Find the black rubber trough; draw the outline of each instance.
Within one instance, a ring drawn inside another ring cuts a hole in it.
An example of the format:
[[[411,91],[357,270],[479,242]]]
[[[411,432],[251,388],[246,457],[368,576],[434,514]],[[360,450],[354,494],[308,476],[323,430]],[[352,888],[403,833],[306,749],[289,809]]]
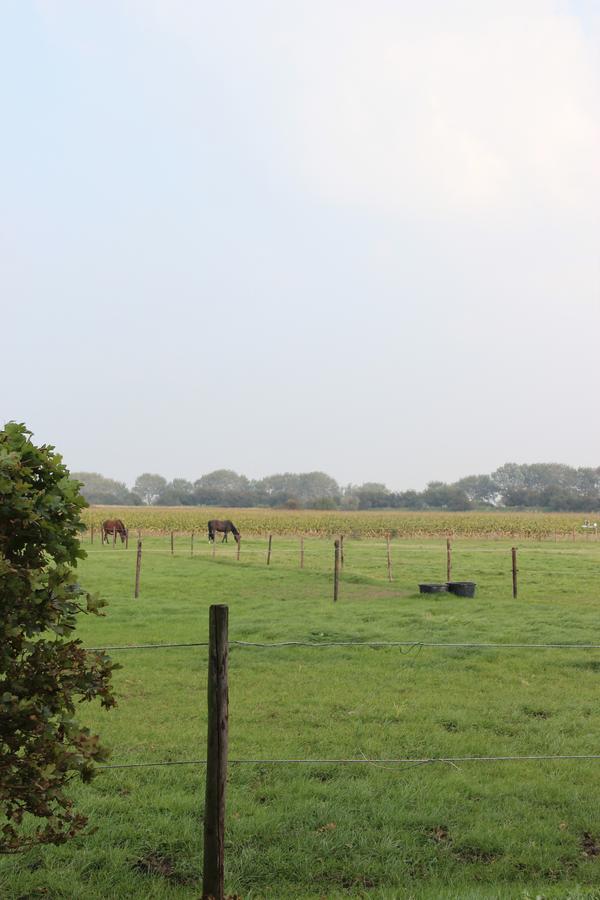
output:
[[[472,582],[448,582],[447,587],[448,591],[458,596],[465,597],[474,597],[476,587],[476,583]]]
[[[421,594],[435,594],[449,591],[448,590],[448,585],[445,583],[424,583],[419,585],[419,590]]]

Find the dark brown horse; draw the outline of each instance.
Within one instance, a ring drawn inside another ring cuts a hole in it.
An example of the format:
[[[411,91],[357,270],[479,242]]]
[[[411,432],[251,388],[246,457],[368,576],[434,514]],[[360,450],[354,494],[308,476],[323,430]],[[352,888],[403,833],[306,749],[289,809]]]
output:
[[[208,523],[208,540],[214,542],[216,531],[224,534],[222,541],[227,542],[228,533],[231,532],[234,536],[237,543],[239,543],[241,537],[240,533],[233,523],[229,520],[210,520]]]
[[[125,542],[127,531],[123,522],[119,519],[114,519],[112,520],[107,520],[102,523],[102,542],[106,541],[107,545],[109,543],[108,538],[108,534],[116,536],[116,534],[120,535],[122,543]]]

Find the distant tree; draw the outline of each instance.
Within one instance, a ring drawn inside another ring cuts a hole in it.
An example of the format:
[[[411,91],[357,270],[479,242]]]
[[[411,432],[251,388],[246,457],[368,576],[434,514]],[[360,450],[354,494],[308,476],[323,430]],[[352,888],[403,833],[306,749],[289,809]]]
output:
[[[316,471],[307,473],[286,473],[271,475],[253,484],[257,493],[264,496],[268,505],[283,505],[287,499],[294,498],[298,500],[306,507],[313,507],[314,501],[333,500],[335,506],[340,498],[340,488],[336,481],[325,473]]]
[[[155,505],[167,506],[190,505],[194,503],[193,492],[193,486],[191,482],[181,478],[177,478],[167,484],[162,488],[155,501]]]
[[[463,491],[470,502],[478,504],[488,504],[493,505],[497,504],[500,498],[500,492],[498,484],[488,475],[474,475],[463,477],[452,486]]]
[[[428,482],[427,489],[423,492],[423,499],[428,507],[452,510],[457,511],[470,509],[471,504],[465,492],[456,486],[437,481]]]
[[[134,487],[134,492],[142,499],[143,503],[150,505],[155,504],[166,487],[167,483],[165,478],[159,474],[144,473],[137,478]]]
[[[354,488],[354,495],[358,498],[359,504],[359,509],[368,509],[385,508],[390,506],[392,501],[392,495],[384,483],[368,482]]]
[[[81,493],[90,504],[122,505],[139,505],[141,501],[138,495],[129,490],[124,483],[106,477],[98,473],[88,472],[76,472],[72,477],[82,483]]]
[[[396,494],[394,506],[407,509],[423,509],[426,505],[422,492],[418,492],[414,490],[409,490]]]
[[[247,491],[249,486],[249,482],[246,476],[237,474],[234,470],[220,469],[205,474],[194,483],[194,489],[201,491],[232,492]]]
[[[97,613],[104,604],[98,597],[88,594],[77,581],[76,563],[86,555],[80,544],[81,511],[87,504],[53,446],[35,446],[25,426],[10,422],[0,434],[0,854],[25,849],[36,843],[61,843],[80,832],[87,820],[75,810],[66,788],[75,776],[88,782],[94,774],[94,764],[108,758],[97,737],[75,720],[80,703],[98,698],[106,709],[114,705],[111,683],[113,664],[103,652],[86,651],[73,635],[80,613]],[[37,827],[29,827],[33,818],[43,823]]]

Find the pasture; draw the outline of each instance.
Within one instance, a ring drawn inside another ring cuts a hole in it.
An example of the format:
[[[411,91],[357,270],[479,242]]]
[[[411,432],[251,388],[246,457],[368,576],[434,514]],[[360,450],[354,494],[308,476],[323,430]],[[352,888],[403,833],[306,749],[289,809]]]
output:
[[[298,539],[274,537],[271,565],[266,567],[264,537],[244,537],[238,562],[235,544],[217,545],[214,558],[202,532],[191,558],[189,534],[176,536],[173,556],[168,535],[145,536],[140,598],[134,601],[135,539],[125,548],[83,543],[90,556],[79,565],[82,584],[110,599],[106,618],[84,620],[80,636],[86,646],[205,642],[210,603],[230,605],[230,640],[254,642],[408,641],[409,647],[323,646],[252,647],[233,644],[230,654],[230,760],[258,760],[230,764],[228,788],[226,866],[228,891],[244,898],[535,898],[600,898],[600,760],[500,761],[394,765],[376,760],[407,758],[599,754],[600,650],[427,647],[422,643],[600,643],[600,544],[594,540],[527,542],[519,545],[519,599],[511,598],[510,540],[456,539],[453,543],[453,577],[478,582],[476,598],[417,594],[418,581],[445,581],[445,541],[441,539],[392,541],[393,581],[387,579],[385,542],[347,538],[339,603],[332,604],[332,541],[306,537],[304,570],[300,570]],[[91,785],[72,788],[96,832],[63,847],[38,849],[0,862],[0,896],[8,898],[199,898],[204,777],[200,764],[103,770]],[[112,748],[112,764],[202,760],[205,753],[206,647],[114,650],[119,708],[107,713],[82,706],[81,715]],[[268,762],[272,760],[365,759],[361,764]]]

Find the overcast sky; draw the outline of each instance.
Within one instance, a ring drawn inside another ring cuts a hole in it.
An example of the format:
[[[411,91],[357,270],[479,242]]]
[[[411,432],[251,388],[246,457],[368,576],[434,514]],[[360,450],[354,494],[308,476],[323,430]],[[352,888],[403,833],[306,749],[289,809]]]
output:
[[[125,0],[1,0],[0,5],[0,274],[2,357],[0,419],[25,421],[39,440],[55,444],[73,470],[94,470],[130,483],[144,470],[191,478],[224,466],[257,478],[278,471],[325,470],[343,483],[378,480],[397,490],[493,469],[506,461],[560,461],[575,465],[600,465],[599,383],[600,308],[600,7],[595,0]]]

